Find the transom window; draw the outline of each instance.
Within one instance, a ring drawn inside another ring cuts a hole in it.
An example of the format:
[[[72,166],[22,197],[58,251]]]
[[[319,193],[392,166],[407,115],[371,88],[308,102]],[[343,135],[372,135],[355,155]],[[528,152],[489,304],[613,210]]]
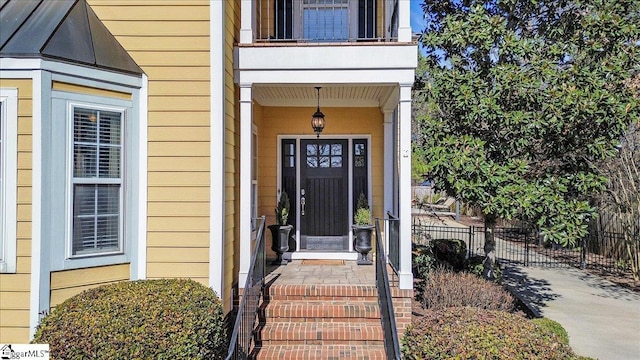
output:
[[[71,253],[75,256],[117,252],[122,251],[122,133],[123,111],[116,111],[73,107],[73,155],[72,184],[73,188],[72,201],[73,212],[72,229],[72,246]]]
[[[341,168],[343,165],[343,153],[342,144],[308,144],[306,147],[306,163],[308,168]]]

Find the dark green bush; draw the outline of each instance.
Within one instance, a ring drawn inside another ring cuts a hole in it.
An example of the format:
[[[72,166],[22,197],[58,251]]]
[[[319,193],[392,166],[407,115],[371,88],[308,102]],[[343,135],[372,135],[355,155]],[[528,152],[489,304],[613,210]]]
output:
[[[457,271],[460,271],[466,268],[467,245],[463,240],[455,239],[432,239],[431,244],[432,250],[435,257],[438,262],[438,265],[443,267]]]
[[[85,291],[67,300],[55,308],[50,315],[46,316],[38,327],[33,343],[49,343],[53,359],[221,359],[226,355],[227,341],[222,304],[214,291],[199,283],[192,280],[167,279],[163,280],[146,280],[105,285]]]
[[[560,340],[565,344],[569,345],[569,338],[568,334],[561,324],[555,321],[548,318],[535,318],[531,320],[531,321],[538,326],[557,335]]]
[[[515,302],[511,294],[499,285],[485,280],[467,272],[452,272],[442,268],[438,268],[430,273],[429,277],[421,284],[421,288],[417,290],[418,299],[425,309],[438,309],[452,307],[467,306],[485,309],[511,311],[515,310]]]
[[[476,255],[468,258],[468,268],[470,272],[480,277],[484,277],[483,272],[484,274],[484,264],[485,256],[481,255]],[[497,259],[494,264],[494,272],[495,278],[493,281],[497,283],[501,283],[503,275],[501,267]]]
[[[571,359],[575,356],[568,345],[564,344],[555,334],[536,325],[521,315],[498,311],[486,310],[475,308],[459,307],[426,312],[425,316],[416,322],[406,331],[402,341],[402,351],[405,359]]]
[[[431,271],[435,268],[436,262],[432,250],[430,246],[413,244],[412,248],[412,271],[415,278],[420,279],[426,279]]]

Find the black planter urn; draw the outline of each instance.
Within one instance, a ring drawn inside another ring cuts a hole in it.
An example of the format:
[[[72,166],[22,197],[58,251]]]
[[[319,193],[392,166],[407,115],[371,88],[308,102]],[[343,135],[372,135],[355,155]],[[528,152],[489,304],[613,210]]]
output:
[[[354,236],[354,240],[353,246],[355,250],[359,253],[357,263],[359,265],[371,265],[372,261],[368,259],[368,254],[372,249],[372,232],[374,227],[370,225],[353,225],[352,229]]]
[[[288,251],[289,247],[289,237],[290,233],[293,228],[293,225],[270,225],[268,227],[272,234],[272,244],[271,248],[277,255],[277,259],[270,264],[273,265],[287,265],[288,261],[282,258],[282,254]]]

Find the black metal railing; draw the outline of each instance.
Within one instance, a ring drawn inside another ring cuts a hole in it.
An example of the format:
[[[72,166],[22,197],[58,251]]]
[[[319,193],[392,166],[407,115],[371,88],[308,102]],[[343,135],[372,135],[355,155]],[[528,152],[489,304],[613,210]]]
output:
[[[389,280],[387,270],[387,263],[382,240],[379,219],[376,219],[375,225],[376,237],[376,250],[375,254],[376,278],[376,284],[378,291],[378,300],[381,311],[381,319],[384,336],[384,344],[387,359],[392,359],[399,360],[401,359],[398,335],[392,301],[392,297],[389,285]]]
[[[507,263],[520,264],[524,266],[569,267],[586,268],[623,273],[631,271],[630,260],[628,254],[623,247],[625,243],[624,234],[619,232],[601,231],[593,231],[575,244],[562,245],[545,239],[538,231],[522,227],[496,227],[494,231],[495,245],[495,250],[497,258]],[[416,222],[412,223],[412,241],[417,244],[428,245],[432,239],[457,239],[466,242],[468,257],[484,255],[484,242],[485,236],[483,227],[465,226],[444,226],[426,225]],[[632,243],[636,251],[640,251],[640,236],[636,236],[636,240]]]
[[[321,0],[256,0],[254,3],[255,21],[254,35],[257,42],[343,42],[366,41],[397,41],[398,17],[398,0],[385,0],[384,2],[372,0]],[[387,24],[379,23],[387,20]]]
[[[398,273],[400,266],[400,235],[399,237],[400,229],[400,223],[399,218],[395,216],[389,212],[387,212],[388,220],[387,219],[388,252],[388,256],[389,262],[395,272]]]
[[[226,360],[237,359],[247,359],[254,345],[254,331],[258,317],[258,311],[261,299],[264,291],[266,262],[265,245],[265,215],[258,219],[258,230],[253,254],[251,260],[240,304],[236,316],[235,323]]]

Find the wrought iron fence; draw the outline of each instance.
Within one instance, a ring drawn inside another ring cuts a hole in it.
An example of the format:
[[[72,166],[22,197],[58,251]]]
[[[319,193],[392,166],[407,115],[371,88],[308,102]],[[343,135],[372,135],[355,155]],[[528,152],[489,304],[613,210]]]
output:
[[[388,218],[386,221],[387,228],[388,244],[388,256],[389,262],[394,271],[397,273],[400,267],[400,235],[399,237],[400,229],[400,219],[388,212],[387,214]]]
[[[620,249],[620,245],[624,239],[624,234],[616,232],[592,232],[576,244],[563,245],[546,240],[540,233],[534,230],[521,227],[497,227],[494,231],[496,257],[503,262],[527,266],[572,267],[589,268],[611,272],[626,272],[630,270],[628,255]],[[458,239],[464,241],[467,247],[467,257],[478,255],[484,255],[484,241],[485,235],[483,227],[465,226],[444,226],[424,225],[414,221],[412,225],[412,234],[414,243],[426,245],[433,239]],[[636,236],[635,245],[640,252],[640,237]]]
[[[379,219],[376,219],[375,226],[376,230],[376,250],[375,254],[376,278],[376,283],[378,290],[378,300],[381,311],[381,319],[384,336],[384,344],[387,359],[401,360],[400,349],[396,324],[391,295],[387,270],[387,263],[383,245],[381,239],[381,233]]]
[[[261,216],[258,220],[258,230],[253,254],[251,260],[240,304],[236,316],[235,323],[226,360],[237,359],[248,359],[254,344],[254,330],[258,316],[258,311],[264,288],[265,271],[266,265],[265,242],[265,216]]]

